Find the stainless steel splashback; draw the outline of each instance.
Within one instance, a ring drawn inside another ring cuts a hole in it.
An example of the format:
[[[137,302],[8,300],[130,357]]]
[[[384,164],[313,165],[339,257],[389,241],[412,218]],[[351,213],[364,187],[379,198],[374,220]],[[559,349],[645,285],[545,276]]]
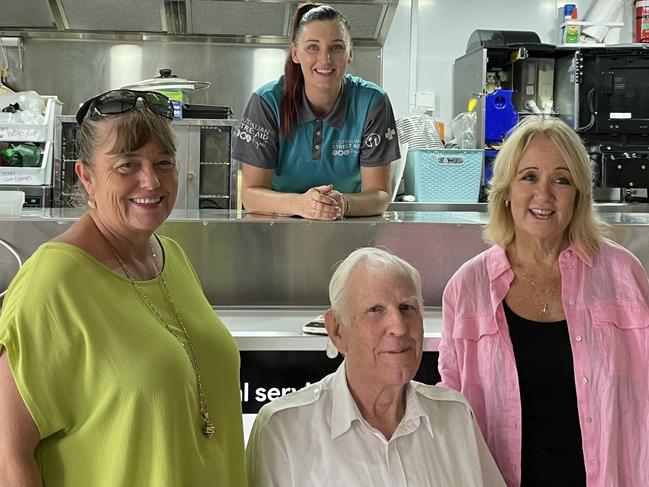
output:
[[[193,92],[189,99],[193,103],[232,106],[235,118],[239,119],[252,92],[261,85],[282,75],[286,51],[284,45],[263,47],[255,44],[232,44],[205,42],[182,42],[166,41],[161,35],[155,40],[142,40],[140,36],[99,39],[63,39],[58,36],[44,37],[25,37],[22,48],[11,47],[6,49],[12,69],[9,83],[15,90],[34,90],[41,94],[57,95],[64,104],[63,114],[74,114],[81,103],[93,95],[137,81],[156,76],[160,68],[171,68],[175,74],[191,79],[211,81],[211,88]],[[348,72],[381,84],[381,48],[355,46],[353,60]]]

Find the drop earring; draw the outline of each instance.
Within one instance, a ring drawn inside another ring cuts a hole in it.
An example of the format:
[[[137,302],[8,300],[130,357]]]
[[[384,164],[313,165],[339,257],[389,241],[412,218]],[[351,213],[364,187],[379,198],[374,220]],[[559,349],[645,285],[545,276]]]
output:
[[[506,199],[504,203],[506,208],[509,208],[510,206],[510,200]]]

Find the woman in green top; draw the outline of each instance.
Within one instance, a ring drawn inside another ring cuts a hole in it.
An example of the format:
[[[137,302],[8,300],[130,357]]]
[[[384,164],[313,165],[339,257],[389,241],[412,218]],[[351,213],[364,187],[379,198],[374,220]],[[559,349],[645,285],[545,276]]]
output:
[[[87,193],[89,210],[63,234],[39,248],[16,276],[6,296],[0,320],[0,470],[3,485],[92,486],[203,486],[244,487],[245,479],[243,433],[239,389],[239,355],[233,338],[212,310],[201,289],[200,283],[185,253],[173,240],[153,234],[173,209],[178,185],[174,140],[170,123],[172,108],[167,98],[156,93],[116,90],[86,101],[76,116],[80,126],[80,157],[75,170]]]

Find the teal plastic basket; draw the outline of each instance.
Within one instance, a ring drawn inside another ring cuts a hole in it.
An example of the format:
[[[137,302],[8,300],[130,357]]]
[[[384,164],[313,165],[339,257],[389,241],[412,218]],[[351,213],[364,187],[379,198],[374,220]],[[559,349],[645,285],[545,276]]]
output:
[[[404,175],[405,193],[414,195],[417,202],[459,202],[474,203],[478,202],[481,182],[483,161],[483,150],[475,149],[464,150],[458,149],[416,149],[408,152]]]

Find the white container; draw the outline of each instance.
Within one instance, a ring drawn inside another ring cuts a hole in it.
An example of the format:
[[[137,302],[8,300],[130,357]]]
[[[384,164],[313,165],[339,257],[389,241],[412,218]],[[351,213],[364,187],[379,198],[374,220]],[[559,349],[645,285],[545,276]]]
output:
[[[0,190],[0,217],[9,216],[20,216],[25,200],[25,193],[21,191],[4,191]]]
[[[62,103],[55,97],[43,97],[46,101],[46,106],[44,115],[45,119],[45,123],[41,124],[5,123],[0,123],[0,141],[25,142],[42,142],[54,140],[54,129],[56,116],[60,115],[62,110]]]

